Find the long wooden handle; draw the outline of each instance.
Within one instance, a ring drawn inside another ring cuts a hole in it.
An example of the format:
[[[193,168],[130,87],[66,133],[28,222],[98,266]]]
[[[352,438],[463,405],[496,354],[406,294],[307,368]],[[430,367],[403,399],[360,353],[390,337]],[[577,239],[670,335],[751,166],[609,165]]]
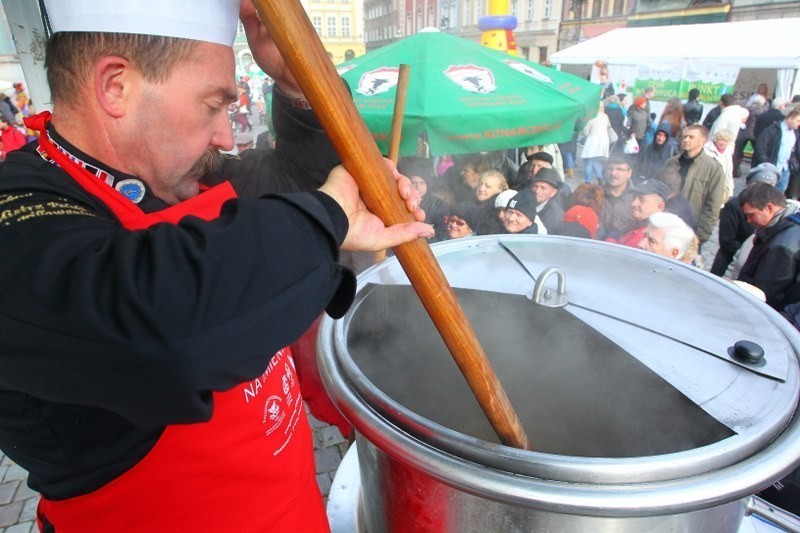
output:
[[[396,90],[396,95],[393,112],[389,141],[389,145],[388,158],[397,165],[399,158],[400,145],[402,136],[402,130],[408,86],[408,78],[410,69],[409,65],[403,64],[399,65],[398,80],[398,84]],[[373,265],[386,259],[386,249],[373,253]]]
[[[388,158],[397,164],[399,159],[400,144],[402,137],[402,128],[408,89],[410,67],[406,64],[399,65],[398,80],[389,140],[389,147]]]
[[[343,83],[338,75],[303,8],[298,0],[255,0],[254,4],[284,59],[294,75],[341,158],[344,166],[354,176],[366,206],[388,225],[413,221],[397,191],[396,181],[387,168],[379,151]],[[504,444],[524,449],[530,449],[523,427],[497,377],[490,365],[477,338],[426,241],[418,239],[395,248],[395,254],[495,431]]]

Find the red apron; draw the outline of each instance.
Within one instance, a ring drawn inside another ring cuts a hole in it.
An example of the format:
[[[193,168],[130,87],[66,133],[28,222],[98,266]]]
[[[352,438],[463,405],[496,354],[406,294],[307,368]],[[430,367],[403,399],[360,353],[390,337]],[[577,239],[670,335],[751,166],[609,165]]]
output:
[[[168,426],[152,450],[133,468],[103,487],[89,494],[61,501],[40,500],[38,524],[41,530],[44,518],[60,533],[185,531],[234,532],[328,532],[329,528],[316,479],[311,434],[291,353],[286,347],[270,358],[265,356],[266,369],[262,376],[225,392],[215,392],[213,417],[206,423]],[[49,141],[45,129],[49,113],[25,119],[30,128],[40,131],[39,147],[87,191],[108,206],[127,229],[143,229],[160,222],[176,224],[187,214],[211,221],[218,216],[223,202],[237,195],[228,182],[212,188],[189,200],[155,213],[146,214],[116,190],[68,158]]]

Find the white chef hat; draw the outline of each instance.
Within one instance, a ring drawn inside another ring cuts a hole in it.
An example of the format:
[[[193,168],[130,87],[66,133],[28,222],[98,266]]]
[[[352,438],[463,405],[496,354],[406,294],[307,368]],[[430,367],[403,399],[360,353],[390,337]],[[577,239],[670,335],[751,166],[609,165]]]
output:
[[[53,32],[107,32],[155,35],[205,41],[231,46],[235,38],[238,22],[240,0],[46,0],[47,15]]]

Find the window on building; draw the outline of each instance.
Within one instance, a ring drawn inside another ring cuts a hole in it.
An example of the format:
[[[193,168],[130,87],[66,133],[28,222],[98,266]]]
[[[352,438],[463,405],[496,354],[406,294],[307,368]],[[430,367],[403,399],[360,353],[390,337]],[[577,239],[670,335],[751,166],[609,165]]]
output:
[[[312,15],[312,24],[314,27],[318,35],[322,36],[323,31],[322,24],[322,17],[318,15],[314,15],[313,17]]]
[[[624,11],[624,6],[625,0],[615,0],[614,2],[613,13],[615,15],[622,15]]]
[[[552,16],[552,12],[553,4],[552,0],[544,0],[544,4],[543,17],[545,19],[550,19]]]
[[[427,26],[432,27],[436,27],[435,12],[435,8],[432,4],[430,7],[429,5],[428,15],[428,19]]]
[[[593,0],[592,5],[592,17],[597,18],[602,16],[602,0]]]
[[[528,21],[532,21],[533,19],[534,5],[534,0],[527,0],[526,11],[526,20]]]
[[[342,37],[350,37],[351,35],[350,16],[343,16],[341,20],[341,31]]]
[[[327,37],[335,37],[337,33],[336,30],[336,16],[328,16],[327,19]]]
[[[510,4],[511,15],[516,17],[517,15],[517,8],[518,0],[512,0]]]
[[[355,52],[351,49],[349,49],[345,51],[345,61],[347,61],[351,60],[355,58]],[[346,0],[342,0],[344,1]]]
[[[539,61],[537,61],[541,64],[545,64],[547,61],[547,57],[548,47],[546,46],[540,46],[539,49]]]

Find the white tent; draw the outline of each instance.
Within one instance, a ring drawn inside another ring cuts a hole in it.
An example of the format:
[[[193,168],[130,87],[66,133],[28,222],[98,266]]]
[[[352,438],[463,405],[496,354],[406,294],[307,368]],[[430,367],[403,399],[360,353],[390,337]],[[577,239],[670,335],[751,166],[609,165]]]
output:
[[[625,28],[614,30],[553,54],[550,61],[558,65],[590,65],[601,59],[611,67],[616,66],[631,66],[661,62],[690,61],[717,62],[721,64],[736,65],[743,69],[775,69],[777,74],[776,96],[790,97],[800,92],[800,80],[797,73],[800,68],[800,18],[788,18],[722,23]]]

